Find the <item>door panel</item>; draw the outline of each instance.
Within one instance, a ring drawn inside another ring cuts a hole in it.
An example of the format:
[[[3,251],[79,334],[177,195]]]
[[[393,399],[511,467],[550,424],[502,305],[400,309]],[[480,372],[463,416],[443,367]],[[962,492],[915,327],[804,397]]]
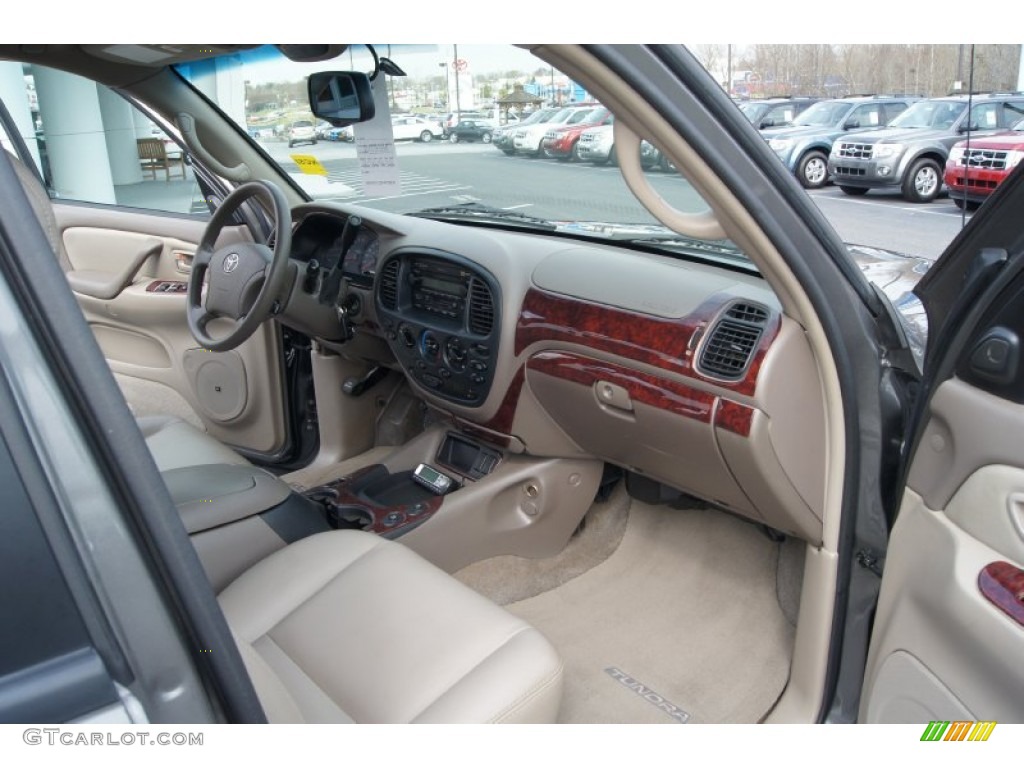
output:
[[[184,293],[154,289],[161,283],[184,283],[188,278],[188,262],[207,224],[199,218],[58,203],[54,206],[62,239],[73,269],[67,278],[126,398],[137,415],[172,414],[205,428],[211,435],[228,444],[270,455],[285,445],[284,395],[279,336],[275,324],[266,323],[238,349],[223,353],[207,352],[191,336],[186,321]],[[249,239],[247,229],[225,228],[218,245]],[[219,333],[215,323],[210,332]]]
[[[1021,509],[1024,498],[1024,451],[1019,440],[1024,426],[1024,407],[984,393],[954,378],[943,383],[933,396],[928,423],[914,459],[901,509],[892,533],[866,674],[860,719],[867,722],[924,722],[967,719],[1024,723],[1024,666],[1024,628],[983,594],[978,579],[989,564],[1002,561],[1024,568],[1024,526]]]

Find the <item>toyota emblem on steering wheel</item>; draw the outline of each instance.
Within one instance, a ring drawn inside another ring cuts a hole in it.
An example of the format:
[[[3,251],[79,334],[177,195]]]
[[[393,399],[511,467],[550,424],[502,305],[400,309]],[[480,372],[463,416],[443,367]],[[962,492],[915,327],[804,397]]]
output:
[[[239,255],[236,253],[230,253],[225,259],[223,265],[223,273],[231,273],[236,269],[239,263]]]

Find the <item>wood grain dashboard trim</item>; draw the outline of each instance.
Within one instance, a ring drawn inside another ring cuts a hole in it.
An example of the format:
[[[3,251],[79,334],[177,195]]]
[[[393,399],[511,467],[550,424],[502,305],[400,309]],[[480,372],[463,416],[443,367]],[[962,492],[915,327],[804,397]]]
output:
[[[778,333],[781,323],[779,313],[772,312],[759,340],[750,364],[741,380],[727,381],[701,374],[694,366],[695,333],[704,331],[726,305],[740,298],[732,294],[718,293],[711,296],[686,318],[662,318],[530,288],[526,293],[517,323],[514,346],[516,356],[537,342],[556,341],[575,343],[624,358],[644,363],[748,396],[753,396],[756,388],[757,376],[768,349]]]
[[[986,598],[1020,625],[1024,625],[1024,571],[1011,563],[1003,561],[997,561],[989,564],[979,573],[978,582],[979,589]]]
[[[443,503],[443,496],[431,496],[418,502],[388,506],[382,505],[352,491],[351,486],[369,475],[382,469],[383,465],[373,464],[362,468],[352,474],[308,490],[305,495],[325,499],[336,506],[362,510],[369,518],[368,524],[362,529],[389,538],[395,538],[423,523],[439,510]],[[389,519],[388,515],[394,515],[394,519]]]
[[[725,399],[720,399],[719,404],[715,412],[714,421],[715,426],[734,433],[743,437],[749,437],[754,414],[754,408]]]

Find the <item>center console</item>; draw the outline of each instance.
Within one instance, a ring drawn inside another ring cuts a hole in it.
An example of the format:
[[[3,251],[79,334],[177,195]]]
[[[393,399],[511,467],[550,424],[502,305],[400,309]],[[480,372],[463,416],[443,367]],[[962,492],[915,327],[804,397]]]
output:
[[[389,344],[398,361],[413,379],[444,399],[464,405],[474,406],[483,403],[489,393],[498,356],[497,350],[500,328],[500,294],[497,281],[483,269],[456,255],[428,249],[395,251],[380,264],[375,298],[377,313]]]
[[[479,480],[494,470],[501,461],[501,455],[496,451],[469,441],[455,433],[446,433],[430,462],[419,462],[411,469],[392,469],[382,464],[369,465],[352,474],[306,491],[306,497],[324,506],[332,526],[339,528],[358,528],[390,538],[397,538],[422,525],[440,509],[447,495],[460,489],[465,481]]]
[[[206,573],[215,591],[220,591],[238,576],[259,561],[288,544],[311,535],[331,530],[331,526],[319,505],[297,493],[288,485],[264,470],[248,465],[211,464],[186,467],[165,471],[162,477]]]

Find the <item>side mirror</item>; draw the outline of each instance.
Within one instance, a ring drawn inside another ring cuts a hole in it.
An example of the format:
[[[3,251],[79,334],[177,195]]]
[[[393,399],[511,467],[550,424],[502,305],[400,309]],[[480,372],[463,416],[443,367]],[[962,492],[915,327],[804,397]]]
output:
[[[336,127],[343,127],[372,119],[375,114],[375,105],[369,78],[364,72],[315,72],[308,77],[308,96],[311,110],[316,117],[327,121]]]
[[[774,118],[764,118],[759,125],[759,129],[771,128],[775,126],[775,122]]]
[[[969,131],[975,132],[980,130],[980,126],[976,123],[962,123],[958,128],[958,133],[965,133]]]
[[[860,124],[859,120],[854,119],[846,122],[843,126],[843,130],[849,130],[859,128]]]

